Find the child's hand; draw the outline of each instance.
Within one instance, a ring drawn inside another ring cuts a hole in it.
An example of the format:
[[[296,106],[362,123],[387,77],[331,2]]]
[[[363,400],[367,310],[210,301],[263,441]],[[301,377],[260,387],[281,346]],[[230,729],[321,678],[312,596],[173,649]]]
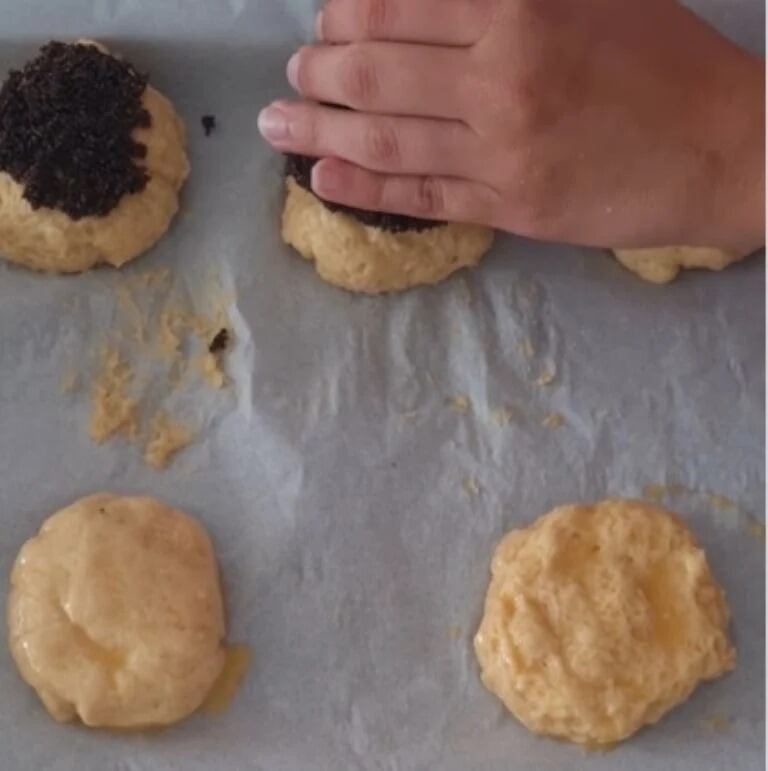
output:
[[[260,115],[261,132],[277,149],[325,158],[314,168],[313,187],[318,196],[355,207],[495,226],[527,236],[601,246],[704,245],[748,249],[763,243],[764,189],[764,91],[762,62],[736,47],[672,0],[331,0],[316,23],[321,44],[300,49],[287,66],[289,81],[307,102],[275,102]],[[349,106],[353,112],[321,106],[318,102]]]

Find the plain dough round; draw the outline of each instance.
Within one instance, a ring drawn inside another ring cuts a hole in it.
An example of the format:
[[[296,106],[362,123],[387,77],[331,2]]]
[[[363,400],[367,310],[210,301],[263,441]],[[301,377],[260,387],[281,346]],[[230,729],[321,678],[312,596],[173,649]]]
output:
[[[133,133],[134,140],[147,146],[146,158],[136,160],[147,168],[149,179],[144,190],[136,194],[124,196],[116,208],[105,217],[90,217],[74,220],[65,213],[45,207],[36,210],[23,198],[24,188],[7,173],[0,171],[0,257],[36,270],[64,273],[81,272],[102,263],[119,267],[148,250],[165,234],[179,207],[179,192],[189,173],[189,166],[185,150],[185,131],[183,123],[170,102],[156,90],[148,85],[141,100],[152,118],[150,128],[137,128]],[[104,47],[91,41],[79,41],[80,44],[92,44],[107,52]]]
[[[735,653],[726,634],[729,615],[724,594],[711,575],[704,552],[697,545],[690,531],[673,514],[639,501],[609,500],[591,505],[570,505],[555,509],[526,528],[509,532],[496,549],[482,623],[474,642],[485,686],[530,730],[588,745],[606,745],[625,739],[646,724],[652,724],[690,695],[699,681],[717,677],[735,666]]]
[[[53,515],[22,549],[12,570],[8,614],[10,649],[22,676],[36,691],[55,720],[66,721],[78,718],[88,726],[134,728],[165,725],[181,720],[198,708],[219,676],[225,663],[225,623],[218,571],[212,545],[204,529],[190,517],[151,498],[123,497],[104,493],[85,498]]]
[[[745,258],[747,254],[732,252],[714,248],[694,247],[664,247],[662,248],[630,249],[617,249],[613,252],[621,264],[647,281],[660,284],[672,282],[683,269],[702,268],[719,271]]]
[[[489,249],[493,240],[493,231],[485,227],[459,224],[448,224],[418,232],[394,233],[364,225],[344,213],[330,211],[315,195],[298,185],[293,178],[287,177],[287,193],[282,225],[283,239],[304,257],[315,262],[317,272],[325,281],[348,290],[372,294],[409,289],[418,285],[437,283],[461,268],[475,266]]]

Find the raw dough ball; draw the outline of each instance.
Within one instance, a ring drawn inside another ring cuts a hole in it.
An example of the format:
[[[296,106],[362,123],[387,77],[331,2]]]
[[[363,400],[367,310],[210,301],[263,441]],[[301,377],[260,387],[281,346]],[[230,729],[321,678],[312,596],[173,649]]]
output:
[[[647,281],[661,284],[673,281],[683,268],[706,268],[712,270],[721,270],[749,255],[741,253],[730,252],[714,248],[692,247],[665,247],[661,248],[631,249],[617,249],[613,252],[621,264]]]
[[[223,669],[225,624],[218,572],[212,545],[204,529],[190,517],[153,499],[99,494],[81,500],[52,516],[22,549],[12,570],[8,614],[11,652],[24,679],[35,688],[51,715],[60,722],[79,718],[88,726],[135,728],[170,724],[187,716],[201,704]]]
[[[146,147],[146,158],[136,160],[137,165],[145,167],[149,178],[142,192],[124,196],[116,207],[105,216],[89,216],[75,220],[62,211],[44,207],[35,210],[24,197],[24,187],[5,172],[0,172],[0,255],[11,261],[36,270],[66,273],[81,272],[103,262],[119,267],[148,250],[165,234],[179,206],[179,192],[189,173],[189,166],[185,150],[185,131],[183,123],[168,100],[149,85],[142,96],[142,102],[151,117],[150,128],[136,128],[132,135],[136,142]],[[79,45],[95,45],[106,53],[106,48],[90,41],[79,41]]]
[[[529,730],[589,745],[605,745],[625,739],[646,724],[654,723],[689,696],[699,681],[717,677],[735,666],[735,653],[726,634],[729,615],[723,592],[711,575],[704,552],[697,545],[690,531],[673,514],[639,501],[609,500],[593,505],[571,505],[558,508],[524,529],[512,531],[498,545],[492,563],[492,578],[485,604],[485,613],[474,643],[484,682]]]
[[[441,225],[426,230],[394,233],[361,224],[349,215],[330,211],[315,195],[301,187],[293,178],[287,177],[287,195],[282,224],[283,239],[307,259],[314,260],[318,274],[329,283],[354,291],[373,294],[408,289],[417,285],[437,283],[461,268],[477,265],[492,244],[493,230],[484,227],[458,224]]]

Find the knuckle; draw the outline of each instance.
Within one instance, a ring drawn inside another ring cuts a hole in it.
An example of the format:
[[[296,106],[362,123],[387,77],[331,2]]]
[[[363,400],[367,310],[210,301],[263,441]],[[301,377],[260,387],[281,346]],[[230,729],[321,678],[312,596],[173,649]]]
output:
[[[441,215],[445,210],[445,193],[443,185],[436,177],[426,176],[418,180],[414,197],[414,208],[416,212],[427,217],[435,217]]]
[[[542,87],[543,80],[536,71],[521,72],[513,83],[509,85],[508,97],[514,105],[515,123],[518,130],[526,134],[534,134],[552,127],[562,119],[569,111],[568,101],[570,97],[555,90],[548,90]]]
[[[299,48],[296,54],[295,84],[299,93],[303,93],[311,88],[314,77],[314,70],[315,60],[313,48],[305,45]]]
[[[508,190],[507,200],[515,221],[515,228],[525,235],[533,235],[546,236],[561,218],[564,210],[568,187],[567,176],[555,166],[549,165],[542,159],[527,158],[519,160],[517,164],[513,164],[514,172],[512,176],[517,182]]]
[[[369,39],[376,39],[386,33],[391,25],[391,20],[394,9],[394,3],[390,0],[365,0],[360,6],[362,31],[365,37]]]
[[[372,103],[378,90],[378,84],[375,64],[370,56],[357,46],[351,46],[349,51],[346,55],[342,70],[342,86],[344,95],[350,106],[363,108]]]
[[[393,126],[386,123],[371,123],[366,132],[365,147],[366,158],[376,165],[382,165],[392,169],[400,166],[400,146],[397,134]]]
[[[314,148],[320,144],[322,130],[320,117],[315,109],[307,109],[300,119],[300,133],[307,146]]]

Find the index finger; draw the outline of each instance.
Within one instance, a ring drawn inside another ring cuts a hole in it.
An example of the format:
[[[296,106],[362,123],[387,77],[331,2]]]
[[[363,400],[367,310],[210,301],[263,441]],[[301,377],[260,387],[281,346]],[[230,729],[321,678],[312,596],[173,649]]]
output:
[[[316,25],[316,36],[325,43],[344,43],[370,40],[419,43],[452,46],[469,46],[479,42],[490,25],[497,0],[330,0],[317,16]]]

